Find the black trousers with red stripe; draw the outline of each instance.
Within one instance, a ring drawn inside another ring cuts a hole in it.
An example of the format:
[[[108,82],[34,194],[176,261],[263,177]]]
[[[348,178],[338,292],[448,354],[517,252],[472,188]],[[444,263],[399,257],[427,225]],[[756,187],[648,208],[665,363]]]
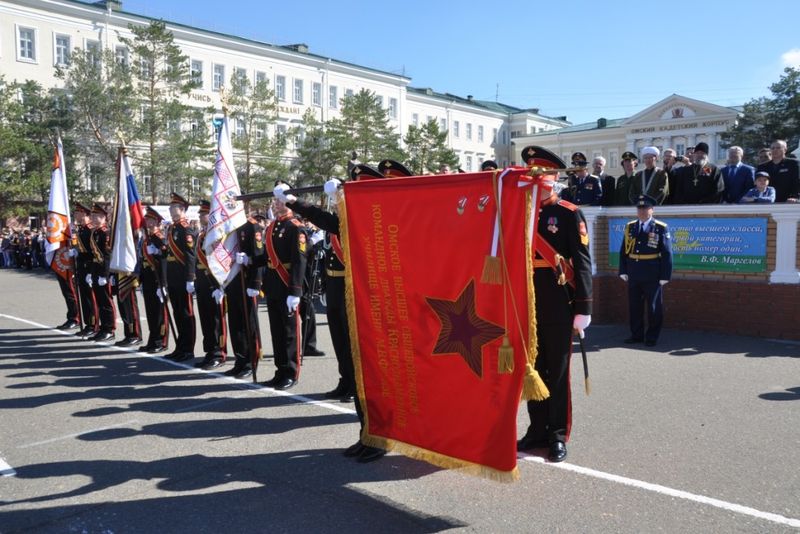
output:
[[[71,320],[76,322],[80,322],[80,319],[78,307],[78,296],[77,294],[75,278],[72,271],[66,271],[66,278],[63,278],[57,274],[56,275],[62,295],[63,295],[67,308],[67,312],[66,316],[67,320]]]
[[[228,323],[230,334],[231,347],[235,357],[235,367],[239,369],[251,369],[254,355],[259,354],[261,350],[259,323],[257,315],[258,307],[256,297],[246,297],[245,275],[240,271],[228,285],[225,290],[228,307]]]
[[[90,326],[96,331],[98,327],[97,322],[98,312],[97,303],[95,299],[93,289],[87,284],[85,280],[89,270],[82,266],[79,261],[76,273],[76,283],[79,294],[83,325]]]
[[[123,322],[124,334],[125,338],[136,338],[141,339],[142,336],[139,307],[135,288],[130,288],[125,295],[119,294],[117,296],[118,306],[121,318]]]
[[[210,274],[206,269],[197,268],[196,287],[197,309],[201,326],[203,350],[205,354],[224,358],[227,353],[227,334],[224,313],[225,302],[218,304],[212,296],[212,292],[218,287],[212,280]]]
[[[295,380],[299,379],[301,350],[299,346],[302,335],[299,310],[290,314],[286,303],[288,291],[273,291],[267,298],[268,315],[273,348],[274,362],[276,367],[275,376],[281,378],[291,378]]]
[[[140,279],[142,289],[142,293],[149,332],[147,345],[153,347],[167,347],[169,338],[168,317],[168,309],[167,305],[159,300],[156,294],[158,287],[158,278],[152,269],[148,267],[143,267],[141,272]]]
[[[194,305],[192,295],[186,291],[186,276],[184,270],[184,266],[177,262],[168,263],[167,277],[169,300],[172,306],[177,338],[175,351],[180,353],[193,354],[196,337],[196,326],[194,314]]]
[[[98,283],[98,277],[94,276],[92,290],[98,308],[99,322],[99,329],[106,332],[114,332],[116,328],[116,316],[114,308],[110,282],[101,287]]]

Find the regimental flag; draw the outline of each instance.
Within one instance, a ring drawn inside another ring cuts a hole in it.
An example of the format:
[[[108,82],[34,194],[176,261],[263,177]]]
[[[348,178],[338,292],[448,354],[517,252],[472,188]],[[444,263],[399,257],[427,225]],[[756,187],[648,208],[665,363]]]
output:
[[[236,275],[241,267],[235,262],[235,253],[239,251],[236,229],[248,222],[243,202],[235,199],[241,193],[234,165],[227,115],[221,126],[218,141],[208,227],[203,246],[207,256],[209,269],[219,284],[225,287]]]
[[[117,162],[118,177],[111,234],[111,249],[110,270],[129,275],[137,270],[137,248],[138,232],[143,226],[143,211],[140,198],[136,187],[134,175],[126,149],[120,147]]]
[[[531,245],[538,211],[533,209],[536,179],[527,175],[529,169],[513,168],[502,171],[351,182],[346,183],[340,208],[343,224],[349,320],[359,397],[366,400],[363,443],[388,448],[448,468],[457,468],[499,480],[516,480],[516,418],[524,380],[526,396],[546,398],[546,387],[534,370],[536,343]]]
[[[47,232],[45,250],[47,262],[56,274],[63,278],[68,276],[68,271],[73,269],[73,263],[69,255],[67,246],[70,242],[71,232],[70,226],[71,222],[62,142],[59,136],[56,144],[52,169],[49,201],[48,205]]]

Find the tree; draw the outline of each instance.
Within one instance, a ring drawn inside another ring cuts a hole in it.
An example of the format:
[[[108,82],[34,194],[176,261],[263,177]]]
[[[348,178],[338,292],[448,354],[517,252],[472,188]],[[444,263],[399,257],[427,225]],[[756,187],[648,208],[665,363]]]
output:
[[[248,78],[234,73],[231,78],[227,106],[232,122],[232,142],[234,149],[234,159],[239,161],[237,172],[239,183],[243,191],[248,192],[271,190],[276,179],[286,179],[289,170],[282,162],[281,157],[285,148],[285,138],[276,134],[269,136],[278,116],[277,112],[278,108],[274,91],[270,88],[267,80],[261,80],[252,85]]]
[[[722,134],[723,146],[739,145],[744,149],[746,158],[753,159],[760,148],[767,146],[775,139],[786,139],[791,149],[796,147],[800,138],[800,69],[790,67],[785,69],[779,81],[769,86],[773,97],[763,97],[751,100],[744,105],[742,116],[735,125]]]
[[[332,153],[337,164],[345,167],[353,151],[363,163],[374,163],[387,158],[398,160],[404,159],[399,143],[399,136],[390,125],[387,110],[382,107],[374,92],[362,88],[357,94],[347,96],[342,100],[341,116],[328,122],[328,129]]]
[[[407,154],[406,165],[414,174],[419,175],[429,172],[437,172],[442,165],[457,166],[459,162],[458,154],[446,145],[448,132],[441,132],[436,119],[431,119],[419,127],[410,125],[404,140],[405,148]]]
[[[121,42],[128,47],[132,61],[130,72],[134,87],[134,96],[138,103],[135,109],[133,138],[144,144],[144,153],[140,165],[141,173],[150,177],[150,191],[153,203],[157,203],[159,195],[173,189],[183,190],[192,159],[200,155],[191,132],[181,129],[181,124],[187,117],[190,108],[181,98],[200,85],[190,77],[188,56],[182,54],[163,21],[153,21],[147,26],[129,26],[134,38],[121,38]]]
[[[302,131],[301,141],[297,149],[297,155],[292,168],[297,178],[297,185],[318,185],[323,183],[332,176],[343,173],[343,169],[339,163],[340,157],[333,153],[329,136],[325,124],[318,120],[313,109],[308,109],[304,114],[301,127]]]

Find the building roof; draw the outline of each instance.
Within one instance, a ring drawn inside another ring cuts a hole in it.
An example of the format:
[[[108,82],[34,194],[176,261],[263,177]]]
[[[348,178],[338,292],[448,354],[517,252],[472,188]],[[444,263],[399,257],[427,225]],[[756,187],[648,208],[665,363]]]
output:
[[[554,130],[550,130],[531,135],[530,137],[534,137],[540,135],[546,135],[556,133],[563,133],[587,131],[601,129],[618,128],[627,118],[619,118],[617,119],[606,119],[606,124],[604,127],[600,128],[597,121],[589,122],[565,127]]]
[[[538,113],[538,109],[525,109],[498,102],[479,100],[475,100],[472,96],[464,97],[448,93],[439,93],[430,88],[422,88],[409,86],[406,90],[410,93],[424,95],[465,105],[483,109],[497,113],[510,114],[529,113],[548,120],[566,122],[560,118],[547,116]]]

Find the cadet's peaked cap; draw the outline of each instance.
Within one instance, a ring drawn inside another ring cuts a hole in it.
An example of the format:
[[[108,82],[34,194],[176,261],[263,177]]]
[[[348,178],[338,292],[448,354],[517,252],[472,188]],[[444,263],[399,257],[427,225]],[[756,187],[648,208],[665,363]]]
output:
[[[151,219],[157,222],[162,222],[163,218],[158,211],[156,211],[153,207],[148,205],[145,209],[144,217]]]
[[[574,152],[571,157],[571,161],[574,166],[587,166],[588,162],[585,155],[581,152]]]
[[[637,198],[637,202],[636,204],[637,208],[640,207],[654,207],[657,203],[655,199],[648,195],[641,195]]]
[[[99,203],[94,203],[92,207],[91,213],[98,213],[106,216],[108,215],[107,211],[107,207]]]
[[[700,151],[704,153],[704,154],[708,154],[709,153],[709,149],[708,145],[704,142],[700,142],[694,147],[694,151]]]
[[[199,201],[199,207],[198,214],[202,215],[203,214],[208,214],[210,211],[211,203],[207,200],[203,199]]]
[[[643,157],[647,155],[652,155],[656,157],[657,159],[660,155],[660,152],[658,148],[653,146],[647,146],[642,149],[641,154]]]
[[[529,166],[535,166],[549,169],[556,168],[565,168],[566,166],[563,160],[552,152],[544,148],[537,146],[527,146],[522,151],[522,161]]]
[[[755,173],[755,177],[756,179],[760,177],[765,177],[769,179],[770,177],[769,173],[765,171],[759,171]]]
[[[481,165],[481,171],[497,170],[498,169],[498,165],[497,164],[494,160],[485,160]]]
[[[412,172],[399,162],[389,159],[385,159],[380,162],[378,166],[378,170],[383,176],[388,178],[393,177],[402,177],[413,176]]]
[[[87,214],[91,214],[91,210],[85,206],[75,201],[73,209],[73,212],[82,212]]]
[[[624,160],[629,160],[638,161],[638,158],[636,154],[630,151],[627,151],[622,154],[621,158],[624,162]]]
[[[171,195],[170,204],[179,204],[183,206],[184,208],[188,208],[189,206],[189,202],[181,196],[175,192],[172,192]]]
[[[350,172],[350,179],[355,181],[360,180],[364,180],[380,178],[384,178],[383,174],[369,165],[362,164],[358,164],[353,167]]]

